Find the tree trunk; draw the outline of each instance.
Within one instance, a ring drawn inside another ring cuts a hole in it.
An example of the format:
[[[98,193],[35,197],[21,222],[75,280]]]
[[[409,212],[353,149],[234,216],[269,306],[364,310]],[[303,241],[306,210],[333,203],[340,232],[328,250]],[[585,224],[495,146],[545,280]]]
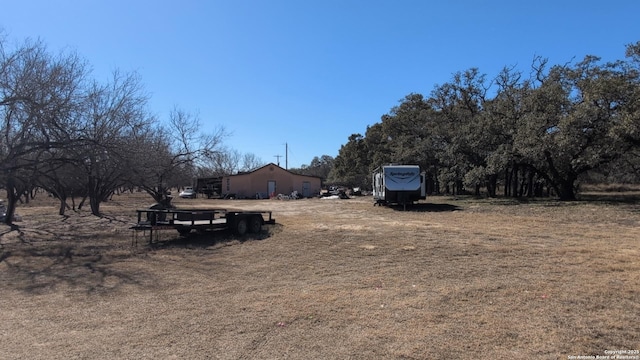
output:
[[[100,203],[102,199],[99,194],[98,187],[98,180],[94,176],[90,176],[89,179],[87,188],[88,190],[88,194],[89,202],[92,215],[96,216],[100,216]]]
[[[518,170],[518,165],[514,164],[512,169],[511,178],[511,195],[514,197],[518,197],[518,175],[519,177]]]
[[[560,200],[565,201],[572,201],[576,200],[575,189],[574,184],[575,186],[575,179],[569,178],[561,181],[558,187],[559,196]]]
[[[90,206],[92,215],[96,216],[100,216],[100,199],[99,199],[95,196],[90,196],[89,199]]]
[[[80,211],[84,205],[85,201],[86,201],[87,197],[88,196],[84,195],[81,200],[77,207],[78,211]]]
[[[509,197],[510,196],[510,192],[511,176],[510,168],[507,166],[505,170],[504,177],[505,182],[504,191],[504,195],[505,197]]]
[[[525,196],[526,191],[528,174],[525,174],[523,169],[521,177],[520,184],[518,192],[518,197],[521,198]]]
[[[571,201],[576,200],[575,192],[575,188],[574,186],[577,179],[577,173],[570,171],[565,175],[561,174],[561,172],[556,168],[552,157],[550,151],[545,151],[544,154],[548,164],[551,178],[552,185],[556,191],[559,198],[563,201]]]
[[[534,180],[535,172],[531,169],[529,169],[528,174],[528,180],[527,197],[532,198],[534,197]]]
[[[7,179],[6,186],[7,199],[6,212],[4,223],[8,225],[12,225],[16,207],[17,199],[16,191],[15,186],[15,180],[11,174],[9,174]]]
[[[65,211],[67,207],[66,201],[66,197],[60,196],[59,197],[59,202],[60,200],[59,209],[59,215],[63,216],[65,215]]]
[[[487,188],[488,196],[494,198],[492,197],[496,197],[497,185],[497,180],[498,176],[494,174],[490,175],[487,181]]]

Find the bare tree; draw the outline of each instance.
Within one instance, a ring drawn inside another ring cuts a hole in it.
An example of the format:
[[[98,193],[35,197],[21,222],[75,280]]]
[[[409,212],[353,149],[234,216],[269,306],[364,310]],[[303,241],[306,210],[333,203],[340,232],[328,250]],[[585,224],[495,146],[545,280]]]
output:
[[[38,172],[38,166],[44,162],[57,160],[57,151],[72,146],[79,140],[72,135],[78,130],[77,106],[81,97],[81,86],[86,74],[85,63],[76,54],[62,54],[56,57],[49,54],[45,46],[39,41],[27,41],[11,53],[0,42],[0,172],[7,195],[7,209],[4,223],[12,224],[16,204],[20,197],[33,183],[32,179]]]
[[[76,209],[74,197],[79,196],[86,198],[87,193],[85,180],[81,173],[77,171],[79,167],[69,158],[64,160],[43,162],[41,165],[40,170],[36,178],[38,186],[49,192],[59,200],[59,215],[65,215],[66,210],[70,208]],[[68,205],[67,200],[70,198],[72,202],[72,206]]]
[[[207,169],[210,174],[214,176],[220,176],[238,173],[240,161],[242,156],[240,152],[237,150],[226,147],[221,147],[218,151],[210,153],[199,163],[201,168]]]
[[[265,165],[266,163],[255,154],[253,153],[245,153],[242,157],[242,165],[240,169],[240,171],[251,171],[256,169]]]
[[[144,133],[139,133],[133,142],[137,148],[135,153],[143,155],[130,158],[134,161],[129,168],[132,173],[131,184],[142,188],[153,197],[155,201],[167,207],[170,203],[169,190],[174,187],[191,183],[196,174],[197,169],[203,162],[221,152],[222,140],[227,135],[223,127],[219,127],[212,133],[206,134],[201,131],[201,125],[198,116],[175,107],[170,113],[168,126],[159,126]]]
[[[197,167],[203,162],[221,153],[222,139],[227,135],[221,126],[208,134],[202,131],[198,117],[176,108],[171,112],[167,125],[161,125],[147,111],[147,97],[137,74],[124,74],[116,70],[108,83],[86,82],[85,63],[74,54],[51,56],[41,42],[27,42],[13,51],[7,51],[4,38],[0,38],[0,182],[7,191],[8,196],[6,223],[11,223],[18,198],[36,186],[45,187],[60,199],[60,214],[67,208],[66,199],[80,193],[88,198],[93,215],[100,215],[100,204],[123,186],[141,186],[159,202],[168,200],[168,189],[193,178]]]
[[[135,134],[149,126],[155,120],[149,117],[146,109],[147,97],[141,84],[139,76],[135,73],[127,74],[115,71],[111,80],[108,84],[92,83],[88,88],[82,115],[82,127],[78,134],[86,141],[80,146],[74,147],[74,158],[78,167],[84,178],[92,214],[98,216],[100,212],[100,204],[105,201],[119,188],[125,184],[130,172],[130,160],[133,145],[131,141]]]

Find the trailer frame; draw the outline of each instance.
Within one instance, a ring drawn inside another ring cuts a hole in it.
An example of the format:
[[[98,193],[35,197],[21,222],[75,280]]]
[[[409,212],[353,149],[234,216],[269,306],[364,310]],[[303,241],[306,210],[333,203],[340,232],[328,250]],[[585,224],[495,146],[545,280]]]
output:
[[[154,232],[158,238],[158,231],[169,230],[177,230],[181,236],[186,236],[194,230],[198,232],[204,232],[218,230],[231,229],[234,234],[242,236],[248,233],[260,233],[264,224],[275,224],[275,220],[272,215],[272,211],[262,210],[245,211],[241,210],[231,210],[220,208],[192,209],[175,209],[137,209],[137,223],[130,228],[134,232],[133,236],[137,240],[137,233],[149,231],[149,243],[153,242]]]

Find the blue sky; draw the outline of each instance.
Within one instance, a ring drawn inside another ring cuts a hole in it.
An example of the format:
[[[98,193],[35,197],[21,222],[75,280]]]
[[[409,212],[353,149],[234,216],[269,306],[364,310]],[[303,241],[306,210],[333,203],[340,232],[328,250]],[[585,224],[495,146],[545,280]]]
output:
[[[314,156],[336,155],[352,133],[363,133],[409,93],[421,93],[428,96],[435,86],[449,81],[454,73],[476,67],[491,79],[505,66],[516,66],[526,71],[535,56],[547,57],[552,65],[595,54],[606,60],[624,59],[625,44],[640,42],[640,0],[574,1],[430,0],[341,0],[309,1],[299,0],[155,1],[41,0],[3,1],[0,6],[0,25],[10,43],[20,43],[27,38],[40,38],[53,53],[66,50],[77,52],[93,67],[93,78],[106,81],[113,70],[139,73],[150,96],[149,110],[163,121],[174,107],[199,115],[205,133],[223,125],[231,135],[224,140],[226,145],[243,153],[253,153],[265,162],[277,162],[275,155],[281,155],[280,164],[285,167],[285,144],[288,144],[288,168],[310,163]]]

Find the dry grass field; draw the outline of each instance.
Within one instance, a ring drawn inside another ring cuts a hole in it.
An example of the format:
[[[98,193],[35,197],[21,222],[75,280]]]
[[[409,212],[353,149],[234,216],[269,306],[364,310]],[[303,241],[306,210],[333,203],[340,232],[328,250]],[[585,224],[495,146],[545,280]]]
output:
[[[0,224],[0,359],[536,359],[568,359],[574,356],[607,355],[612,350],[640,350],[640,207],[637,196],[626,201],[612,193],[605,197],[587,194],[588,201],[562,203],[550,200],[522,201],[435,197],[408,211],[374,206],[370,197],[341,200],[175,200],[177,206],[272,210],[277,223],[266,227],[260,235],[238,237],[224,232],[179,239],[177,232],[164,232],[152,245],[141,234],[135,246],[130,226],[135,222],[135,209],[150,205],[150,199],[141,194],[116,196],[103,206],[104,218],[91,217],[85,210],[59,217],[55,202],[43,196],[17,210],[23,218],[13,229]]]

